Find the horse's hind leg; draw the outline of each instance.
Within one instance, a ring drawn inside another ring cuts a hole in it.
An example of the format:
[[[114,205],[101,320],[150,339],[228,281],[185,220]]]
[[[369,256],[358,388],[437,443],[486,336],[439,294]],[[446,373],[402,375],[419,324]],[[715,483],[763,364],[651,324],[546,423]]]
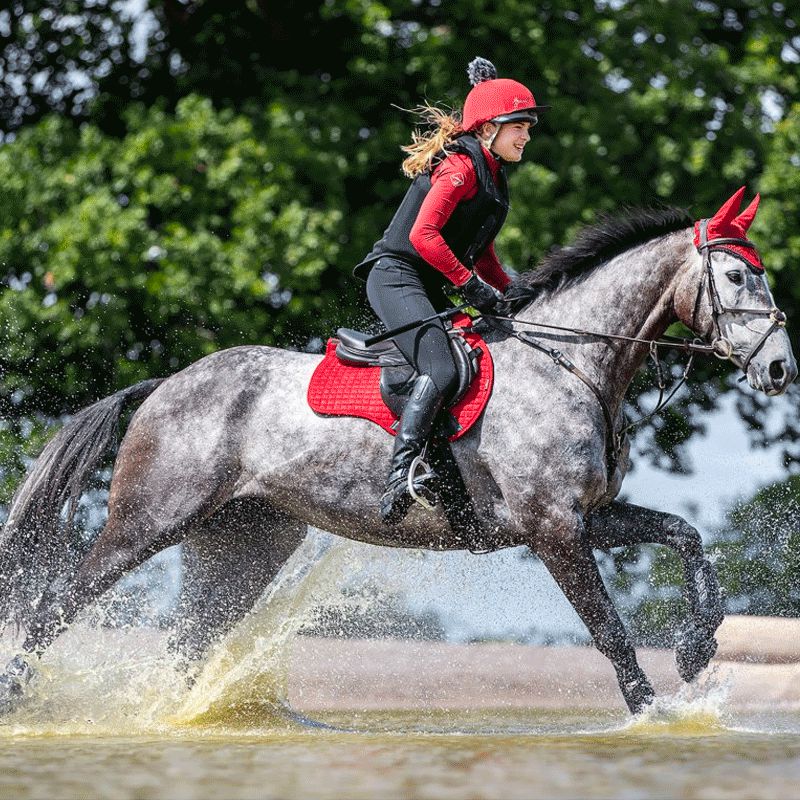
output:
[[[635,650],[603,583],[595,558],[584,534],[583,522],[577,514],[560,519],[550,519],[539,523],[535,550],[586,626],[598,650],[610,660],[615,668],[619,685],[627,705],[632,713],[639,713],[653,700],[654,694],[651,684],[637,662]]]
[[[66,629],[80,612],[96,600],[120,578],[134,569],[156,553],[179,542],[191,526],[191,518],[170,526],[157,525],[145,514],[117,513],[112,509],[107,523],[80,563],[68,582],[53,584],[45,593],[28,628],[23,647],[25,652],[40,655],[62,631]]]
[[[188,663],[203,657],[209,646],[235,626],[250,610],[281,567],[301,543],[307,532],[306,526],[275,511],[265,501],[244,498],[231,501],[200,527],[196,528],[184,541],[184,569],[178,619],[171,638],[171,647]]]
[[[657,511],[617,501],[590,514],[586,521],[587,533],[591,546],[601,549],[647,543],[664,545],[673,548],[682,561],[685,581],[683,593],[689,609],[689,618],[677,633],[675,641],[676,657],[679,674],[687,682],[693,680],[707,665],[716,651],[717,643],[714,634],[724,618],[719,586],[714,568],[705,556],[698,531],[678,515]]]
[[[47,588],[27,626],[22,654],[14,658],[0,675],[0,714],[17,706],[33,673],[25,655],[41,655],[58,635],[74,620],[77,614],[97,599],[121,577],[161,550],[178,543],[197,524],[223,502],[230,474],[218,464],[184,458],[179,472],[173,464],[152,459],[152,446],[147,436],[132,436],[130,431],[119,454],[110,492],[108,521],[73,573],[63,580],[56,581]]]
[[[17,707],[23,698],[25,688],[35,672],[27,659],[29,655],[40,656],[60,633],[74,620],[78,613],[97,599],[121,577],[137,567],[154,554],[179,541],[190,525],[190,520],[185,520],[171,526],[157,525],[145,513],[133,514],[119,511],[120,505],[111,508],[107,523],[68,581],[56,582],[45,591],[29,624],[22,647],[23,653],[13,658],[0,675],[0,713],[5,713]]]

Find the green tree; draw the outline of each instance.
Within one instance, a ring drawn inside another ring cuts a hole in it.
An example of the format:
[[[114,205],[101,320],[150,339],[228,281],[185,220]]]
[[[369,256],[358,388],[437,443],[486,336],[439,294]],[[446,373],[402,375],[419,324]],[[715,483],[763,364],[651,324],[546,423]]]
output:
[[[743,181],[765,192],[764,210],[753,235],[778,283],[778,296],[794,320],[799,297],[790,275],[798,248],[796,153],[799,31],[790,6],[754,0],[647,2],[643,0],[523,3],[344,0],[303,0],[278,7],[263,0],[150,0],[137,17],[109,0],[84,4],[69,0],[15,0],[0,12],[0,129],[9,134],[0,151],[4,204],[0,220],[0,405],[6,426],[56,415],[142,377],[172,372],[213,349],[253,341],[301,346],[346,322],[369,323],[361,289],[349,273],[384,227],[407,184],[399,173],[400,146],[408,140],[413,118],[401,111],[427,99],[459,106],[466,92],[465,65],[476,53],[492,57],[501,72],[529,83],[541,103],[552,104],[511,182],[514,205],[498,246],[504,260],[521,269],[601,212],[662,201],[691,207],[698,216],[710,213]],[[714,363],[697,371],[705,382],[657,429],[655,442],[667,465],[680,466],[681,444],[701,425],[701,416],[729,386],[724,369]],[[764,414],[758,400],[742,400],[742,411],[760,425]]]
[[[786,116],[775,125],[759,186],[765,198],[751,230],[752,238],[760,244],[778,303],[789,315],[789,332],[793,342],[797,342],[795,331],[800,319],[800,283],[797,279],[797,271],[800,264],[800,103],[794,102],[787,109]],[[772,425],[765,425],[769,399],[755,394],[740,395],[738,404],[740,413],[753,430],[756,444],[763,446],[773,441],[780,441],[784,449],[784,462],[795,470],[800,460],[800,421],[795,414],[789,414],[779,424],[772,415]],[[789,389],[793,398],[797,398],[800,391],[796,383]]]
[[[800,507],[800,476],[795,475],[785,482],[775,483],[760,490],[749,500],[731,511],[728,516],[728,524],[718,537],[714,550],[727,605],[730,611],[742,613],[800,616],[800,526],[798,522]]]
[[[146,68],[133,55],[133,36],[135,19],[124,11],[124,6],[111,0],[94,0],[90,3],[73,0],[11,0],[0,8],[0,131],[7,132],[37,121],[50,112],[81,118],[87,114],[89,105],[97,96],[99,84],[111,74],[124,78],[125,97],[129,99],[141,92],[140,80],[147,74]]]
[[[155,108],[131,108],[127,136],[118,140],[88,125],[76,130],[69,122],[54,117],[21,132],[16,142],[0,149],[0,180],[6,188],[6,202],[0,235],[0,261],[7,271],[6,288],[0,296],[0,405],[4,417],[39,412],[59,414],[67,397],[77,405],[152,374],[167,374],[218,348],[252,341],[305,344],[311,316],[330,326],[341,298],[337,266],[343,217],[340,201],[347,164],[343,158],[294,137],[294,111],[275,103],[256,120],[214,109],[209,100],[187,96],[172,115]]]

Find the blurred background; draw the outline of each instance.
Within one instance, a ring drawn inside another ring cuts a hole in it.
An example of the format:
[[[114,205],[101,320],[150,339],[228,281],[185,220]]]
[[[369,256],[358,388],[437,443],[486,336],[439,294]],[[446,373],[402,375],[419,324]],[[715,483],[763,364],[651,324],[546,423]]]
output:
[[[521,80],[550,111],[537,127],[522,164],[511,168],[512,212],[497,245],[508,268],[525,270],[601,212],[664,204],[686,207],[698,218],[710,215],[741,184],[764,197],[750,236],[757,243],[795,344],[800,302],[800,27],[798,5],[758,0],[581,0],[540,2],[471,0],[299,0],[278,4],[260,0],[8,0],[0,10],[0,504],[7,504],[28,463],[66,414],[145,377],[168,375],[218,348],[254,342],[317,352],[338,326],[369,327],[376,324],[352,268],[379,237],[407,186],[399,165],[416,120],[406,110],[426,101],[459,108],[467,91],[466,65],[476,54],[492,59],[501,75]],[[625,498],[682,514],[699,527],[717,562],[730,611],[800,616],[800,579],[798,391],[772,401],[741,387],[727,365],[702,362],[672,408],[637,435]],[[520,549],[487,556],[403,554],[348,544],[348,564],[335,602],[320,607],[315,630],[326,635],[392,635],[463,640],[501,638],[539,642],[585,634],[539,564]],[[653,547],[603,556],[604,573],[640,642],[660,644],[682,610],[677,561]],[[105,602],[125,615],[168,623],[179,578],[177,554],[168,551],[119,587]],[[631,414],[653,405],[652,374],[643,369],[629,396]],[[102,523],[104,491],[100,487],[85,497],[82,521],[89,532]]]

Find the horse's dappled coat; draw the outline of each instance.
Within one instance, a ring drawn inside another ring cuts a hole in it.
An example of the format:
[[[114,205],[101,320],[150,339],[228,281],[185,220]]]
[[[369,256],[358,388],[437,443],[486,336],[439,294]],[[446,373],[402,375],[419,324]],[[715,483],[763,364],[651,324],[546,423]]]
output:
[[[393,546],[450,549],[460,547],[440,512],[413,512],[391,531],[380,524],[376,509],[392,439],[369,421],[316,416],[306,403],[306,387],[320,357],[265,347],[243,347],[212,354],[166,380],[125,390],[76,416],[45,449],[17,495],[0,540],[1,616],[15,615],[27,629],[26,653],[44,651],[64,626],[114,582],[159,550],[182,541],[195,566],[186,585],[178,645],[193,658],[242,617],[296,546],[306,523],[360,541]],[[452,446],[477,512],[499,546],[526,545],[541,558],[587,627],[598,649],[612,661],[628,708],[637,712],[653,697],[649,682],[637,663],[635,649],[603,585],[592,550],[649,541],[674,548],[684,566],[687,616],[676,637],[677,662],[683,678],[692,679],[710,660],[721,609],[713,568],[704,556],[698,532],[677,516],[615,501],[627,464],[609,479],[605,461],[606,426],[595,396],[579,380],[500,330],[487,338],[496,365],[493,398],[480,422]],[[554,255],[549,270],[518,279],[519,318],[577,327],[590,320],[598,329],[652,340],[677,319],[708,336],[714,329],[713,310],[707,299],[694,309],[704,277],[702,261],[692,241],[693,230],[680,211],[660,212],[630,215],[633,222],[600,226],[575,242],[571,267],[569,249]],[[78,564],[57,512],[38,513],[51,493],[53,476],[70,472],[69,486],[83,485],[96,465],[96,446],[131,401],[149,394],[133,417],[122,441],[113,473],[107,525]],[[621,415],[626,390],[648,349],[565,333],[542,335],[591,376],[615,414]],[[749,384],[768,393],[782,392],[797,372],[785,330],[768,338],[746,368]],[[771,299],[762,275],[736,288],[725,277],[742,263],[730,253],[714,253],[711,266],[725,305],[768,309]],[[738,365],[766,331],[767,319],[744,314],[719,321]],[[17,704],[25,688],[19,674],[10,669],[0,676],[0,708]],[[214,582],[219,563],[226,562],[224,591]]]

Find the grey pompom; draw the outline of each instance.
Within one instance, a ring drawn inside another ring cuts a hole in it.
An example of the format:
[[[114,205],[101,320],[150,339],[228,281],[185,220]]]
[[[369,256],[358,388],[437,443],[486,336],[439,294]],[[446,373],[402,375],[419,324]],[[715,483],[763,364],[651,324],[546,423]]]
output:
[[[475,57],[469,64],[467,68],[467,72],[471,86],[475,86],[487,80],[493,80],[497,78],[497,71],[494,65],[486,59],[481,57]]]

